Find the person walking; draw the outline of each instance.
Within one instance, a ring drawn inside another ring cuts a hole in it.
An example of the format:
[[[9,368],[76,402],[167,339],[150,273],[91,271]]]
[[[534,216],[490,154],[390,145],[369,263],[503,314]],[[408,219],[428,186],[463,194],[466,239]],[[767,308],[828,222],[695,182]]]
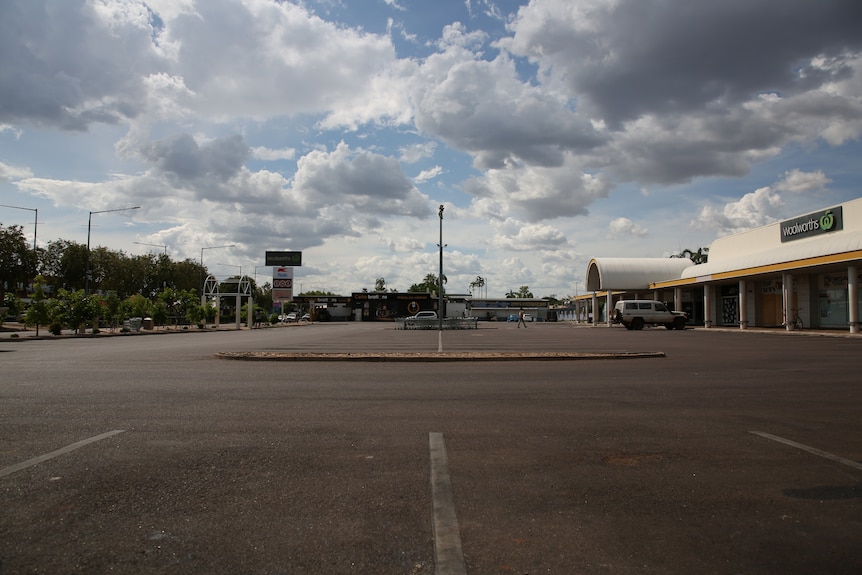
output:
[[[523,308],[519,308],[518,318],[518,322],[517,327],[520,328],[522,324],[526,330],[526,325],[524,317],[524,313]]]

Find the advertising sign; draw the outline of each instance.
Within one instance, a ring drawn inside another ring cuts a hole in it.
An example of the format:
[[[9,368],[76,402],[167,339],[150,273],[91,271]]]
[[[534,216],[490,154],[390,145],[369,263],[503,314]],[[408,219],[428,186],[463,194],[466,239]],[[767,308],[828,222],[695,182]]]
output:
[[[293,267],[273,267],[272,296],[274,302],[291,301],[293,296]]]
[[[273,269],[273,279],[293,279],[293,267],[277,267]]]
[[[265,266],[301,266],[302,252],[296,251],[265,251]]]
[[[781,242],[785,242],[814,236],[841,230],[843,229],[843,214],[842,207],[839,206],[834,208],[810,214],[791,220],[784,221],[780,224],[781,236]]]

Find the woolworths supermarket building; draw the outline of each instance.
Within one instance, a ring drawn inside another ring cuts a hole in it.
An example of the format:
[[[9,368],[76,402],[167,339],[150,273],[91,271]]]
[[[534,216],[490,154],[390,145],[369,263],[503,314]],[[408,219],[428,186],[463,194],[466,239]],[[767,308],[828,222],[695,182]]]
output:
[[[798,317],[805,328],[845,330],[859,334],[860,272],[862,264],[862,198],[842,204],[717,240],[709,248],[708,263],[697,265],[686,259],[662,258],[594,258],[589,263],[586,281],[587,291],[594,293],[581,299],[582,312],[591,312],[595,323],[609,320],[608,312],[619,299],[652,299],[671,302],[675,308],[686,311],[692,324],[708,327],[782,327],[788,330],[796,329],[793,320]]]

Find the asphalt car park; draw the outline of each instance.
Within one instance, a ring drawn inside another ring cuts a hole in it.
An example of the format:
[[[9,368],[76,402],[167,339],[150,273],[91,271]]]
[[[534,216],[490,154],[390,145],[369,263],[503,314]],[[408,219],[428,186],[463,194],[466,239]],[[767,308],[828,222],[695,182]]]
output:
[[[858,573],[862,568],[862,406],[857,364],[862,339],[811,334],[581,327],[566,323],[540,323],[527,332],[503,322],[441,334],[445,350],[501,354],[498,361],[419,364],[394,361],[228,361],[215,358],[222,351],[434,352],[439,344],[437,332],[395,330],[388,324],[301,324],[285,329],[0,342],[0,510],[0,573],[457,573]],[[648,359],[510,362],[505,356],[526,350],[661,351],[665,356]],[[438,511],[449,504],[461,562],[441,565]],[[447,504],[433,487],[442,448],[451,497]]]

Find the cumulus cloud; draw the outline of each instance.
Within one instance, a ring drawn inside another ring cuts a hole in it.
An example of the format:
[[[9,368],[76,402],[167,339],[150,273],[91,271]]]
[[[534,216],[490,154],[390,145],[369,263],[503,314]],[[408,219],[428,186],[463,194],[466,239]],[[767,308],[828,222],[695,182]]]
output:
[[[798,169],[794,169],[785,173],[782,180],[775,184],[775,188],[780,191],[788,192],[797,194],[806,192],[823,190],[831,181],[823,171],[809,172],[803,172]]]
[[[611,186],[604,178],[581,172],[577,165],[567,165],[558,168],[526,167],[516,167],[500,170],[489,170],[484,176],[471,179],[465,183],[465,190],[475,196],[494,200],[498,208],[503,207],[506,211],[519,214],[530,222],[535,222],[547,219],[584,215],[588,213],[588,206],[597,199],[608,195]]]
[[[432,168],[427,170],[423,170],[414,178],[414,182],[419,183],[423,183],[431,180],[443,173],[443,168],[440,166],[435,166]]]
[[[738,201],[730,202],[720,208],[709,205],[703,207],[695,223],[697,226],[715,230],[721,235],[728,235],[768,224],[777,221],[780,215],[780,209],[783,205],[783,199],[770,187],[763,187],[745,195]]]
[[[534,166],[553,167],[563,165],[565,151],[590,149],[602,142],[602,137],[591,124],[568,108],[565,101],[520,80],[514,63],[511,59],[501,56],[491,61],[479,59],[475,53],[464,47],[470,43],[460,26],[450,26],[445,36],[448,40],[445,51],[428,58],[414,80],[415,123],[420,129],[440,137],[452,146],[470,153],[479,169],[498,169],[512,163],[524,162]]]
[[[296,153],[296,148],[290,148],[272,149],[260,146],[251,149],[251,153],[257,158],[263,160],[294,160]]]
[[[724,106],[740,104],[768,88],[788,95],[807,91],[837,79],[847,72],[846,62],[826,69],[812,65],[812,56],[841,59],[862,47],[858,29],[862,8],[851,0],[840,0],[818,3],[769,0],[762,2],[685,3],[667,2],[655,6],[635,0],[544,0],[522,7],[510,26],[514,36],[506,45],[514,53],[533,59],[548,73],[560,78],[572,92],[581,95],[598,114],[614,126],[647,114],[689,113],[717,103]]]
[[[648,234],[648,230],[629,219],[624,217],[620,217],[611,221],[608,226],[608,239],[639,237],[643,237]]]
[[[543,224],[523,224],[514,219],[509,219],[496,226],[497,232],[491,243],[496,246],[511,251],[523,251],[527,252],[552,251],[568,246],[568,240],[560,230],[552,226]]]
[[[33,173],[29,168],[10,165],[0,161],[0,182],[5,181],[19,180],[22,179],[32,177]]]

